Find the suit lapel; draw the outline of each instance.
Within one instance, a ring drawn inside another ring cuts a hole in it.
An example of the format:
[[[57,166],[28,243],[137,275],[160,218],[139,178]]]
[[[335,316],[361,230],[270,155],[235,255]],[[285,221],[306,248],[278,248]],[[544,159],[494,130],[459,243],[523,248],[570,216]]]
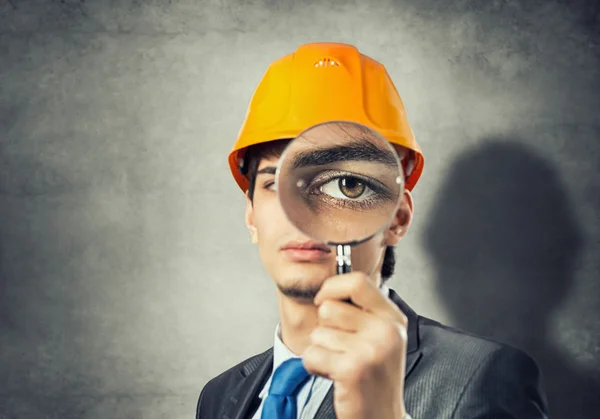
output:
[[[248,361],[240,370],[241,380],[231,392],[230,394],[226,394],[227,400],[227,404],[223,412],[222,419],[243,419],[245,418],[252,403],[259,394],[262,388],[270,375],[273,365],[273,348],[270,349],[258,356]]]
[[[407,345],[406,366],[405,379],[414,368],[421,356],[419,349],[418,328],[418,316],[399,296],[394,290],[389,289],[389,297],[401,310],[408,317],[408,328],[407,332],[408,340]],[[336,419],[333,397],[334,385],[332,385],[326,396],[320,406],[316,414],[314,419]]]
[[[332,385],[329,390],[316,413],[314,419],[335,419],[336,417],[334,409],[333,395],[334,385]]]
[[[407,334],[407,347],[406,364],[405,379],[406,379],[421,357],[421,353],[419,349],[418,316],[415,311],[410,308],[399,296],[393,289],[389,289],[389,297],[400,309],[407,317],[408,321]]]

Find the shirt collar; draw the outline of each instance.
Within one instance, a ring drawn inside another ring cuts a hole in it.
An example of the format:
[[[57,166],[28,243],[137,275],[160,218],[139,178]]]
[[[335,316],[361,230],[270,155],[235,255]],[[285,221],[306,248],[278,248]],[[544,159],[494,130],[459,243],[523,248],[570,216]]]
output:
[[[299,358],[300,356],[294,353],[282,342],[281,337],[280,323],[278,323],[275,331],[274,340],[274,361],[273,370],[277,369],[283,362],[289,359],[294,358]]]

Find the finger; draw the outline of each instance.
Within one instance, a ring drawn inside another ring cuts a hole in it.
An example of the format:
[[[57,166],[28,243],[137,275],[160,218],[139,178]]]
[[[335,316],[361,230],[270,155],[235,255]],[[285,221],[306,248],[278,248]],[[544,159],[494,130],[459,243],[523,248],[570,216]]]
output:
[[[363,309],[376,314],[391,317],[398,321],[397,313],[401,313],[396,305],[383,295],[370,278],[366,274],[356,271],[346,274],[331,277],[324,282],[314,301],[315,305],[319,305],[325,300],[330,299],[339,300],[350,299],[354,304]]]
[[[369,342],[389,343],[390,344],[403,342],[407,340],[407,325],[399,321],[393,321],[388,318],[376,315],[334,300],[325,300],[319,308],[319,327],[315,328],[311,335],[312,343],[322,346],[334,351],[344,351],[361,350],[361,344]]]
[[[324,327],[316,327],[312,332],[310,337],[312,344],[326,349],[333,352],[338,352],[340,353],[352,351],[358,351],[364,344],[364,340],[359,337],[356,333],[349,332],[341,330]]]
[[[397,330],[395,328],[406,329],[407,325],[401,321],[392,320],[387,316],[380,316],[348,305],[334,300],[326,300],[319,308],[318,317],[318,322],[319,328],[331,329],[346,333],[353,334],[362,341],[377,341],[383,336],[389,336],[390,330]]]
[[[365,327],[365,316],[370,316],[371,314],[359,308],[346,303],[331,299],[324,300],[318,308],[318,321],[320,326],[335,328],[349,332],[357,332]]]
[[[405,348],[408,336],[407,333],[407,326],[399,322],[372,315],[365,321],[365,328],[357,333],[362,341],[376,343],[385,347],[396,347],[399,345]]]
[[[345,371],[352,366],[351,358],[344,353],[332,351],[319,345],[310,345],[304,352],[302,355],[303,364],[308,373],[312,375],[318,375],[329,379],[334,380],[341,374],[339,373]]]

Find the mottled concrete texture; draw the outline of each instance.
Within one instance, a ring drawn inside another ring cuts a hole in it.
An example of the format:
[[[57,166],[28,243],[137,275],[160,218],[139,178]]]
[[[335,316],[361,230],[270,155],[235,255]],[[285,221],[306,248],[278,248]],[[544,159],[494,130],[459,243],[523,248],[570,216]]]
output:
[[[252,92],[269,63],[308,41],[347,41],[386,65],[401,94],[426,159],[425,173],[415,192],[416,219],[407,238],[398,247],[399,263],[391,284],[421,314],[528,349],[543,367],[553,418],[597,418],[600,370],[600,77],[600,28],[598,1],[515,0],[465,1],[430,0],[308,1],[275,0],[139,1],[34,1],[0,0],[0,418],[160,418],[181,419],[193,417],[198,392],[209,378],[270,345],[277,316],[273,288],[243,225],[243,198],[229,174],[225,159],[241,124]]]

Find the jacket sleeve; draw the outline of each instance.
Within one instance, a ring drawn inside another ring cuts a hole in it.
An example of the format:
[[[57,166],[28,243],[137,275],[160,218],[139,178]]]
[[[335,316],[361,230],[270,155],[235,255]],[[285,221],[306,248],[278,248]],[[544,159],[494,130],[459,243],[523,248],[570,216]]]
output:
[[[535,361],[523,351],[507,346],[497,349],[484,358],[463,389],[453,413],[452,419],[548,419],[546,396],[542,382],[542,375]]]
[[[204,386],[199,396],[196,409],[196,419],[202,419],[201,408],[202,400],[206,390],[207,386]]]

